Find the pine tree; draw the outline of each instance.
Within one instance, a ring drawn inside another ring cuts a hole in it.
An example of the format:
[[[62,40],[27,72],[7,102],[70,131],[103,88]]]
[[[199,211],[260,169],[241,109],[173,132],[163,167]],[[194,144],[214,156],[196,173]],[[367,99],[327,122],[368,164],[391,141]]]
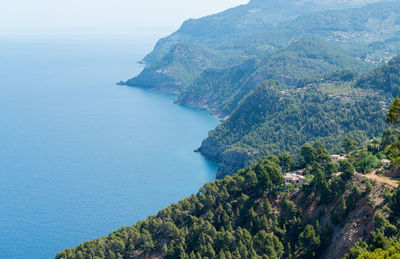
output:
[[[210,245],[212,244],[208,244],[207,249],[207,253],[210,258],[215,258],[216,254],[212,246]]]
[[[168,252],[168,248],[166,243],[165,242],[162,246],[162,250],[161,248],[163,255],[166,255]]]
[[[346,137],[343,139],[342,146],[345,150],[346,153],[348,153],[352,151],[356,148],[357,148],[358,144],[356,141],[351,139],[347,137]]]
[[[193,250],[189,255],[189,259],[196,259],[196,256]]]
[[[286,172],[290,170],[294,164],[294,163],[293,159],[291,155],[285,152],[279,154],[279,164],[283,170],[284,171]]]
[[[391,106],[388,113],[386,122],[390,125],[396,125],[400,123],[400,98],[398,97],[394,99],[394,101]]]
[[[226,259],[226,257],[224,251],[223,252],[222,248],[218,254],[217,258],[220,259]]]

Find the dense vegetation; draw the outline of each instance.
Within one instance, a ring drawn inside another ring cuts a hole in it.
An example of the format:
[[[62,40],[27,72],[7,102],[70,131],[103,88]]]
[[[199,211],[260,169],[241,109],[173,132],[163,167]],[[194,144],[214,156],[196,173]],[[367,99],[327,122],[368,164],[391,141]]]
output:
[[[327,71],[334,71],[340,69],[347,69],[364,71],[369,67],[354,57],[341,48],[336,47],[317,37],[306,37],[292,43],[288,47],[273,54],[249,60],[240,65],[234,66],[230,68],[215,70],[207,70],[194,80],[194,83],[190,85],[183,90],[178,98],[177,102],[194,106],[198,106],[216,110],[215,114],[224,117],[230,115],[244,97],[260,83],[266,80],[276,80],[283,84],[290,86],[296,85],[299,79],[316,76],[324,73]]]
[[[341,140],[347,136],[360,143],[378,136],[386,126],[383,115],[386,111],[390,100],[399,88],[399,57],[395,57],[385,65],[359,77],[358,73],[348,69],[329,72],[315,77],[299,79],[295,87],[283,85],[275,81],[267,81],[260,84],[241,100],[238,106],[226,120],[214,130],[210,132],[209,136],[203,143],[200,150],[205,155],[221,164],[218,177],[222,177],[228,173],[244,167],[261,158],[267,153],[277,153],[281,151],[292,152],[307,141],[321,141],[333,153],[342,152],[337,147]]]
[[[377,68],[369,73],[365,75],[358,81],[357,86],[365,88],[369,88],[386,91],[384,92],[390,94],[394,97],[400,96],[400,56],[397,56],[381,67]]]
[[[240,172],[231,177],[205,184],[198,194],[190,197],[161,211],[157,215],[130,227],[126,227],[112,233],[107,237],[85,243],[73,249],[68,249],[58,254],[56,258],[134,258],[146,255],[158,255],[167,258],[285,258],[289,257],[308,258],[321,254],[330,243],[331,230],[326,226],[322,226],[319,221],[326,213],[327,217],[339,217],[338,224],[345,218],[358,198],[368,194],[368,187],[364,192],[360,189],[365,183],[356,188],[351,181],[354,176],[354,169],[350,164],[342,163],[343,175],[334,177],[337,170],[325,148],[319,143],[303,146],[298,164],[308,167],[309,183],[301,190],[302,198],[295,203],[295,197],[282,188],[283,178],[279,164],[284,164],[288,155],[280,155],[281,159],[271,156]],[[311,203],[324,208],[326,212],[315,217],[303,214]],[[347,207],[344,211],[326,210],[329,205],[335,207],[338,199],[346,199]],[[347,194],[347,190],[356,190]]]
[[[337,146],[346,135],[356,140],[360,143],[381,133],[386,126],[384,119],[384,110],[385,106],[382,102],[382,97],[375,92],[354,88],[342,82],[337,86],[333,84],[316,84],[301,88],[289,88],[274,81],[266,81],[255,88],[239,105],[232,115],[214,130],[210,132],[209,136],[203,143],[200,149],[202,153],[222,163],[219,176],[222,177],[231,171],[247,165],[252,161],[262,158],[268,153],[278,153],[282,151],[296,152],[297,148],[308,141],[322,141],[332,153],[344,151]],[[238,157],[235,153],[248,155],[241,158],[247,163],[234,164]],[[218,152],[214,154],[215,147],[219,148]],[[233,163],[235,167],[230,167]]]
[[[156,85],[159,90],[170,92],[180,92],[184,86],[191,84],[195,78],[199,76],[202,71],[207,68],[221,68],[227,66],[231,66],[241,60],[241,57],[236,55],[232,55],[191,43],[178,43],[171,48],[169,52],[161,59],[145,68],[142,73],[138,76],[125,82],[125,84],[151,88]]]
[[[384,249],[379,248],[373,251],[366,251],[359,255],[358,259],[395,259],[400,257],[400,244],[395,244],[395,245],[389,248],[384,250]]]

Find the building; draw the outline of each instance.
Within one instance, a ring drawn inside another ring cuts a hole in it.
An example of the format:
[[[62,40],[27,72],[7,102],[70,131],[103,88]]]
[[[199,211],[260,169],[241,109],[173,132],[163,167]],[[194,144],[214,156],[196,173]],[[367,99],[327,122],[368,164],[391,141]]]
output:
[[[304,169],[301,169],[297,170],[286,172],[286,174],[293,174],[304,175],[306,170]]]
[[[305,180],[305,177],[301,175],[293,173],[287,173],[284,177],[285,182],[285,186],[290,185],[288,184],[292,184],[297,187],[298,187],[304,184]]]
[[[383,166],[386,167],[390,166],[391,165],[391,161],[387,159],[382,159],[381,161]]]
[[[345,160],[346,158],[346,156],[336,155],[331,155],[331,158],[332,162],[339,162],[341,160]]]
[[[302,170],[298,170],[297,173],[297,174],[302,175],[304,175],[305,171],[305,169],[300,169]]]

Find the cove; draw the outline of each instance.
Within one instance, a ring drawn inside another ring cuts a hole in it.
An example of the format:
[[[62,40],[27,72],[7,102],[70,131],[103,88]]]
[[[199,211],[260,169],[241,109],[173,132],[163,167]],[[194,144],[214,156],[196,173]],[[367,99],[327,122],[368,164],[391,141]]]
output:
[[[218,121],[205,112],[172,104],[174,96],[156,93],[142,89],[115,85],[118,81],[132,77],[142,69],[136,64],[153,44],[136,38],[113,37],[13,38],[1,37],[0,42],[0,200],[0,258],[53,258],[58,251],[104,235],[123,226],[129,226],[167,206],[197,192],[204,183],[214,180],[217,166],[193,151],[198,147],[209,131],[217,126]]]

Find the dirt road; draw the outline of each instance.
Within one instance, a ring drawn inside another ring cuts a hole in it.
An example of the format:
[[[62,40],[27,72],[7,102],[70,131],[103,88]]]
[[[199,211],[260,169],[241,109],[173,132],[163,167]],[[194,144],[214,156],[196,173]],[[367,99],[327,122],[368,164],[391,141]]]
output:
[[[399,180],[391,178],[381,175],[377,175],[376,172],[381,169],[377,169],[370,173],[365,175],[359,174],[371,180],[377,181],[378,182],[383,183],[396,188],[399,186],[400,182]]]

